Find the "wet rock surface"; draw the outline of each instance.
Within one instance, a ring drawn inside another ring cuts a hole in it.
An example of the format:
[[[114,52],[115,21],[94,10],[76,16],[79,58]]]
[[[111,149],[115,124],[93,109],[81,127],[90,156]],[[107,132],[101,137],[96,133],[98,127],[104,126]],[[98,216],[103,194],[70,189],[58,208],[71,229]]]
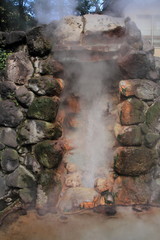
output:
[[[16,150],[11,149],[7,148],[9,149],[6,148],[2,153],[1,156],[1,166],[3,171],[8,172],[13,172],[19,165],[19,156]]]

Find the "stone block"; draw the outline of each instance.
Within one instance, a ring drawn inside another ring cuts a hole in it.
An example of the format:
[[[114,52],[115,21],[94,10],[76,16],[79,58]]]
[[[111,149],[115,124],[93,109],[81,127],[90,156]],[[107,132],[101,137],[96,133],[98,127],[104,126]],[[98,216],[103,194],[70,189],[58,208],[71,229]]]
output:
[[[7,148],[2,152],[1,161],[1,166],[3,170],[3,171],[8,172],[13,172],[19,165],[19,156],[16,150],[11,149]]]
[[[26,90],[28,89],[24,86],[20,86],[16,91],[16,98],[21,105],[25,107],[29,107],[31,104],[34,98],[34,96],[33,92]]]

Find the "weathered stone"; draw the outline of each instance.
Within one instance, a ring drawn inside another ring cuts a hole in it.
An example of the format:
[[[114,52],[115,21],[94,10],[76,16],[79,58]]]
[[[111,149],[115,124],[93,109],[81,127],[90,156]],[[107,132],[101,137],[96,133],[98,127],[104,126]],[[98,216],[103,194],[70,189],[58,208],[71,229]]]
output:
[[[17,143],[17,138],[16,140],[17,136],[15,130],[14,130],[10,128],[1,128],[0,131],[0,140],[1,142],[9,147],[11,147],[16,148],[18,144]]]
[[[146,107],[142,101],[135,98],[130,98],[123,102],[120,106],[120,120],[122,125],[131,125],[140,123],[144,122],[145,118],[145,114],[144,113],[146,109]]]
[[[96,191],[100,193],[107,191],[109,191],[111,187],[109,184],[108,180],[105,178],[97,178],[95,182],[95,185],[94,186]]]
[[[47,168],[56,168],[59,164],[61,161],[63,157],[63,148],[61,144],[57,141],[51,141],[48,140],[41,142],[36,145],[35,146],[34,151],[38,161],[44,166]]]
[[[39,95],[43,95],[52,96],[57,95],[58,97],[61,93],[64,87],[63,81],[60,79],[55,78],[51,75],[45,75],[47,76],[33,78],[29,80],[29,88],[34,92]]]
[[[121,175],[133,176],[137,176],[143,174],[144,174],[150,171],[152,167],[156,164],[156,157],[157,159],[156,152],[154,151],[144,147],[120,147],[116,150],[114,158],[115,162],[114,165],[115,171]]]
[[[24,159],[24,163],[27,169],[31,170],[33,173],[37,174],[41,172],[41,167],[39,163],[34,155],[35,154],[29,153],[27,153]]]
[[[9,187],[24,188],[34,188],[36,185],[35,178],[32,174],[32,173],[28,171],[25,167],[20,165],[14,172],[6,176],[6,182]]]
[[[33,74],[34,70],[31,62],[28,57],[26,53],[22,51],[18,52],[17,52],[9,56],[7,60],[7,64],[6,68],[7,76],[8,81],[11,81],[17,84],[21,84],[20,85],[27,83],[27,82],[31,77]]]
[[[33,203],[31,202],[35,201],[36,197],[36,189],[26,188],[21,189],[19,191],[19,195],[23,202],[27,204],[29,203]]]
[[[141,128],[138,126],[122,126],[118,124],[116,124],[114,131],[115,129],[115,135],[119,143],[123,144],[121,145],[130,146],[138,146],[142,144],[142,139]]]
[[[34,98],[34,96],[33,92],[26,90],[28,89],[24,86],[20,86],[16,91],[16,97],[19,103],[23,105],[21,106],[28,107],[31,105],[31,104]]]
[[[17,151],[8,148],[6,149],[2,152],[1,161],[1,166],[3,170],[7,172],[11,172],[15,170],[19,165],[19,156],[17,152]]]
[[[0,82],[0,96],[2,99],[13,98],[13,97],[15,94],[16,85],[12,82],[10,81],[3,81],[5,82]]]
[[[118,204],[123,205],[142,204],[146,204],[150,203],[151,193],[151,177],[148,175],[142,175],[144,176],[136,177],[125,177],[121,176],[116,179],[115,182],[113,192],[115,192],[115,203]]]
[[[4,175],[0,172],[0,198],[4,196],[6,193],[7,187]]]
[[[145,139],[145,146],[149,147],[150,148],[154,147],[159,139],[160,139],[160,135],[152,132],[148,132],[145,136],[144,141]]]
[[[23,117],[23,115],[19,108],[17,107],[16,106],[14,102],[9,100],[3,100],[5,101],[0,101],[0,113],[1,111],[0,118],[0,126],[15,127],[17,127],[20,122],[22,121]]]
[[[63,67],[60,63],[55,60],[54,60],[53,56],[49,56],[47,59],[43,60],[40,61],[40,74],[45,75],[52,75],[57,76],[59,74],[63,72]]]
[[[25,120],[18,128],[18,142],[22,145],[38,143],[38,142],[43,140],[46,139],[58,139],[62,134],[62,128],[60,124],[58,123],[54,123],[54,124],[47,122],[39,120]]]
[[[78,16],[68,16],[59,21],[59,22],[55,31],[54,30],[54,35],[56,36],[58,44],[60,43],[62,44],[66,42],[80,42],[81,36],[81,34],[83,30],[83,24],[82,17]]]
[[[14,45],[19,45],[26,42],[26,36],[25,32],[21,31],[11,31],[7,36],[6,40],[6,44],[8,45],[12,45],[16,46]]]
[[[70,188],[65,192],[63,197],[59,203],[59,209],[62,211],[67,212],[65,211],[70,211],[76,208],[79,208],[81,203],[86,202],[93,202],[94,199],[100,195],[92,188],[89,188],[77,187],[75,188]]]
[[[149,78],[149,72],[155,70],[155,66],[153,56],[151,56],[143,51],[138,51],[132,50],[125,55],[120,57],[118,61],[118,63],[124,79],[135,79],[139,78],[141,79],[145,79]]]
[[[59,98],[55,97],[51,98],[47,97],[41,97],[34,99],[34,100],[30,106],[29,107],[27,114],[29,118],[33,118],[47,121],[52,122],[54,121],[57,115],[59,104]]]
[[[122,95],[128,97],[135,96],[140,99],[145,100],[152,100],[160,96],[160,86],[154,82],[149,80],[135,79],[133,80],[124,80],[120,81],[119,86],[119,90]]]
[[[0,142],[0,151],[4,149],[5,147],[5,145],[4,144]]]
[[[2,47],[6,47],[7,41],[8,33],[4,32],[1,32],[0,30],[0,46]]]
[[[32,29],[28,31],[26,36],[27,38],[27,44],[29,51],[30,55],[34,56],[38,56],[42,57],[48,55],[50,52],[52,48],[52,44],[48,39],[46,34],[47,34],[46,30],[46,26],[44,24],[43,26],[39,26]]]
[[[141,31],[137,28],[136,24],[128,18],[126,18],[125,21],[125,26],[126,40],[129,44],[130,45],[139,50],[141,50],[143,46],[141,35]]]
[[[149,128],[156,131],[160,132],[160,124],[159,120],[160,116],[160,100],[157,100],[148,110],[146,114],[146,123]]]

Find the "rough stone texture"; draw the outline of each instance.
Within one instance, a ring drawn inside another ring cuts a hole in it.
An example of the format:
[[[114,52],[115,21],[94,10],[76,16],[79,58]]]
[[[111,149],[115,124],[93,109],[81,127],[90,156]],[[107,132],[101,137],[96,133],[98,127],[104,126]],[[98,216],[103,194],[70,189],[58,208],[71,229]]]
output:
[[[9,149],[5,149],[2,153],[1,160],[1,166],[3,170],[4,171],[9,172],[13,172],[19,165],[19,156],[17,152],[17,151],[7,148]]]
[[[84,202],[93,202],[94,198],[99,196],[99,194],[92,188],[87,188],[78,187],[74,188],[69,188],[64,194],[64,195],[59,204],[59,208],[60,210],[65,212],[67,211],[71,211],[72,209],[79,208],[80,204]]]
[[[142,101],[135,98],[130,98],[123,102],[120,106],[120,120],[122,125],[131,125],[140,123],[144,122],[145,118],[145,114],[144,113],[146,109],[146,107]]]
[[[135,79],[133,80],[124,80],[120,81],[119,86],[119,90],[122,95],[126,97],[136,96],[138,98],[144,100],[153,100],[159,96],[160,94],[160,86],[154,82],[149,80]]]
[[[82,17],[78,16],[79,17],[73,16],[68,16],[59,21],[58,25],[54,33],[57,39],[58,44],[60,43],[62,44],[66,42],[80,42],[81,36],[81,34],[83,30],[83,26]]]
[[[8,81],[11,81],[17,84],[21,85],[27,83],[27,82],[31,77],[33,74],[34,70],[31,62],[28,57],[26,53],[22,51],[18,52],[17,52],[9,56],[7,60],[7,68],[6,66],[7,77]]]
[[[146,204],[150,203],[151,195],[151,177],[148,175],[142,175],[144,176],[137,177],[131,178],[133,177],[127,177],[119,176],[115,181],[113,192],[115,192],[116,193],[115,198],[115,203],[118,204],[122,205],[141,204]]]
[[[17,141],[17,135],[15,130],[10,128],[1,128],[0,131],[0,142],[6,145],[6,146],[16,148],[18,144]]]
[[[51,74],[55,76],[62,73],[63,71],[64,70],[62,65],[53,58],[55,56],[49,56],[47,59],[43,60],[40,61],[40,74],[45,75],[49,75]]]
[[[39,163],[33,153],[27,153],[24,159],[24,163],[27,169],[30,170],[35,174],[39,174],[41,171],[41,167]]]
[[[27,38],[27,44],[29,51],[30,55],[33,56],[38,56],[42,57],[48,55],[50,52],[52,47],[52,43],[48,40],[47,36],[46,27],[44,24],[43,26],[39,26],[32,29],[28,31],[26,36]]]
[[[151,132],[149,132],[145,135],[144,140],[145,146],[149,147],[150,148],[154,147],[159,139],[160,139],[160,135],[157,133],[158,134]]]
[[[125,20],[125,27],[126,39],[127,43],[137,49],[141,50],[143,48],[142,37],[141,39],[141,34],[140,30],[139,30],[134,22],[132,22],[129,18]]]
[[[146,123],[149,128],[155,131],[156,131],[160,132],[160,124],[159,120],[160,116],[160,100],[157,100],[148,110],[146,114]]]
[[[57,113],[59,105],[59,98],[55,97],[51,98],[47,97],[41,97],[34,99],[34,100],[30,106],[28,110],[27,114],[29,118],[33,118],[42,120],[52,122],[54,121],[57,115]]]
[[[13,82],[9,81],[4,81],[6,82],[0,82],[0,97],[3,99],[13,98],[13,97],[15,94],[16,86]]]
[[[23,115],[19,108],[17,107],[16,106],[14,102],[9,100],[3,100],[5,101],[0,101],[0,113],[1,111],[0,118],[0,126],[13,127],[17,127],[20,122],[22,121],[23,117]]]
[[[26,42],[26,33],[22,31],[11,31],[8,35],[6,39],[6,44],[9,45],[18,45],[22,44]]]
[[[19,190],[19,195],[22,200],[24,203],[29,204],[33,202],[34,201],[36,197],[36,193],[35,189],[25,188]]]
[[[17,46],[18,45],[25,43],[26,37],[26,36],[25,32],[21,31],[11,31],[10,33],[2,32],[0,32],[0,45],[4,47],[7,47],[5,46],[9,47],[11,45]]]
[[[31,104],[34,98],[34,96],[33,92],[26,90],[28,89],[24,86],[20,86],[16,91],[16,98],[21,105],[25,107],[29,107]]]
[[[124,79],[135,79],[139,78],[142,79],[155,78],[149,74],[151,72],[155,70],[154,56],[150,55],[143,51],[138,51],[132,50],[125,55],[121,56],[118,61],[118,63]]]
[[[39,95],[43,95],[52,96],[57,95],[58,97],[61,93],[64,87],[63,81],[60,79],[55,78],[51,75],[45,75],[47,76],[33,78],[29,80],[29,88],[34,92]]]
[[[45,139],[58,139],[62,134],[62,128],[60,124],[58,123],[54,123],[54,124],[47,122],[39,120],[25,120],[18,128],[18,141],[20,145],[33,144],[37,143]]]
[[[144,174],[150,171],[152,167],[156,164],[156,158],[157,158],[155,150],[151,150],[147,148],[143,147],[118,147],[116,151],[114,156],[115,164],[114,162],[114,167],[115,171],[121,175],[133,176],[137,176],[143,174]]]
[[[61,161],[63,157],[63,146],[57,141],[51,141],[47,140],[42,142],[41,142],[36,145],[35,146],[34,151],[38,161],[45,167],[48,168],[54,168],[58,166]]]
[[[115,129],[115,135],[119,143],[123,144],[121,145],[130,146],[138,146],[142,144],[142,139],[141,128],[138,126],[122,126],[118,124],[116,124],[114,131]]]
[[[0,198],[4,196],[6,194],[7,188],[7,187],[4,175],[0,172]]]
[[[6,180],[7,186],[11,187],[22,188],[22,189],[25,188],[34,188],[36,185],[35,178],[32,174],[32,173],[27,170],[24,166],[20,165],[14,172],[6,176]]]

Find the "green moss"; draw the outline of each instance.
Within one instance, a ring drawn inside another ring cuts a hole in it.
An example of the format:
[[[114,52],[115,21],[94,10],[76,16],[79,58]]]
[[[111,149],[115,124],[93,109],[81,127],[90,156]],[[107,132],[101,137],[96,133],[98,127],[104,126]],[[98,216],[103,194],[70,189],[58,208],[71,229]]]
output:
[[[12,53],[0,48],[0,71],[4,69],[6,66],[6,61],[9,55],[13,54]]]

